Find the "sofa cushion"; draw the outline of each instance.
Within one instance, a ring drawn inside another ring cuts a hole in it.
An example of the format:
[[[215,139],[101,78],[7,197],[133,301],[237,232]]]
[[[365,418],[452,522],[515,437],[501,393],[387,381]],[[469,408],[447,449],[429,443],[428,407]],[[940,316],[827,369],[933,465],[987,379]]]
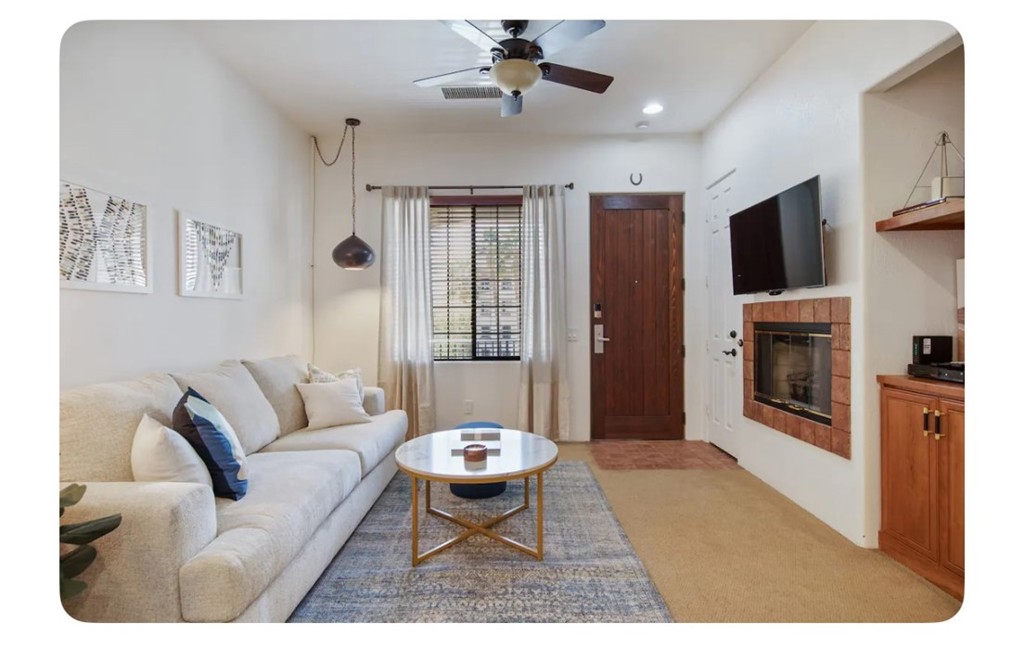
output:
[[[310,451],[306,452],[260,452],[249,456],[249,493],[239,501],[217,499],[217,538],[184,565],[181,572],[181,599],[184,619],[191,621],[228,621],[237,617],[267,588],[298,554],[320,525],[360,482],[359,458],[351,451]]]
[[[308,383],[327,383],[336,382],[340,380],[352,379],[356,384],[358,392],[359,398],[362,399],[364,395],[364,388],[361,368],[354,368],[343,371],[337,374],[333,374],[310,363],[308,366]]]
[[[408,423],[406,413],[402,410],[393,410],[380,415],[372,416],[367,423],[333,427],[313,430],[305,429],[283,436],[266,447],[261,453],[302,451],[324,449],[347,449],[357,453],[361,462],[362,475],[365,476],[404,441]]]
[[[226,360],[214,369],[202,372],[178,373],[170,374],[183,390],[191,387],[198,392],[224,416],[236,433],[246,454],[250,454],[257,451],[278,437],[280,430],[277,414],[246,367],[239,360]]]
[[[306,383],[296,385],[304,402],[309,423],[307,428],[311,430],[336,426],[369,422],[371,418],[366,412],[354,381],[349,379],[326,383]]]
[[[249,370],[276,413],[279,421],[281,436],[308,426],[308,421],[301,396],[296,388],[297,383],[307,383],[307,362],[295,355],[284,356],[257,360],[242,360],[243,365]]]
[[[236,433],[221,413],[190,386],[174,410],[173,418],[174,430],[183,436],[199,456],[209,471],[215,496],[236,500],[240,499],[247,493],[247,460]]]
[[[65,481],[133,481],[130,458],[134,435],[144,414],[166,426],[170,426],[173,410],[183,391],[170,376],[165,374],[151,374],[129,381],[103,383],[66,390],[60,393],[60,480]]]
[[[187,440],[174,430],[161,424],[149,416],[144,414],[135,434],[130,457],[134,481],[161,481],[198,483],[212,488],[211,476],[205,464]]]

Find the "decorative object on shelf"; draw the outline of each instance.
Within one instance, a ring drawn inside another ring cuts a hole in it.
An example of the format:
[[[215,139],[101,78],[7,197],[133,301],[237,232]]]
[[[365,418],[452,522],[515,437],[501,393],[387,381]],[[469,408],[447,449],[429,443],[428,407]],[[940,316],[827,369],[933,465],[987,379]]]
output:
[[[355,130],[362,122],[358,119],[348,117],[345,121],[346,125],[342,138],[335,156],[331,162],[327,162],[320,151],[318,143],[314,135],[314,146],[321,161],[329,168],[338,160],[350,127],[352,132],[351,147],[351,196],[352,234],[336,246],[332,252],[332,259],[340,267],[347,270],[364,270],[373,264],[375,260],[375,254],[370,245],[356,235],[356,191],[355,187],[356,171]]]
[[[964,165],[964,156],[950,139],[948,132],[942,131],[937,138],[933,149],[920,174],[910,192],[902,208],[893,212],[894,216],[944,202],[949,198],[964,198],[964,176],[949,176],[949,161],[947,157],[947,146],[951,147]],[[921,181],[938,150],[940,153],[939,176],[933,178],[930,185],[921,185]],[[910,201],[916,191],[921,188],[930,189],[930,197],[927,201],[917,204],[911,205]]]
[[[60,583],[60,596],[62,600],[75,596],[85,591],[88,585],[84,581],[74,579],[89,567],[97,557],[97,551],[90,543],[116,529],[122,521],[122,514],[115,514],[98,519],[76,523],[60,525],[59,538],[62,549],[59,561]],[[84,495],[87,489],[85,485],[75,483],[64,487],[60,492],[60,516],[62,517],[65,509],[78,503]],[[62,552],[65,545],[76,547],[66,552]]]
[[[238,232],[205,222],[188,212],[178,210],[179,238],[179,294],[183,296],[200,297],[241,298],[243,294],[242,265],[242,235]]]
[[[147,207],[143,204],[73,183],[60,181],[59,210],[60,225],[59,232],[59,263],[61,287],[137,293],[152,293],[152,285],[149,274],[150,248],[148,236]]]

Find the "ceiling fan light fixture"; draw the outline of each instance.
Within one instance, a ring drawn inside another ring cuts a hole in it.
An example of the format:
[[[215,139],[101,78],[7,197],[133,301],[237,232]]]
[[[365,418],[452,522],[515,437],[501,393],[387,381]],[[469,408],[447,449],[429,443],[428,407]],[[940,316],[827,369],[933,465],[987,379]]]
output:
[[[649,115],[657,114],[663,111],[663,107],[660,103],[656,102],[650,102],[643,108],[642,113]]]
[[[527,92],[541,79],[542,73],[538,65],[526,59],[509,59],[497,62],[490,68],[490,76],[503,93],[512,96],[518,96]]]

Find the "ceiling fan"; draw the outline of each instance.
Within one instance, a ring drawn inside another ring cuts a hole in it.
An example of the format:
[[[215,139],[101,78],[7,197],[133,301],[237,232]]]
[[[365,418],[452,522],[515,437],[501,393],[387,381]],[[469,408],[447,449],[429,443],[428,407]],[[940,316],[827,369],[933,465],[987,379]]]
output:
[[[424,87],[440,85],[464,80],[471,72],[477,75],[488,74],[502,91],[501,117],[516,115],[522,113],[523,95],[542,79],[600,94],[604,92],[613,81],[613,77],[585,70],[565,66],[545,61],[547,57],[604,27],[605,20],[562,20],[531,41],[519,37],[526,31],[529,22],[525,20],[501,20],[501,27],[510,37],[499,41],[468,20],[442,21],[458,34],[491,54],[492,66],[474,67],[416,80],[414,84]]]

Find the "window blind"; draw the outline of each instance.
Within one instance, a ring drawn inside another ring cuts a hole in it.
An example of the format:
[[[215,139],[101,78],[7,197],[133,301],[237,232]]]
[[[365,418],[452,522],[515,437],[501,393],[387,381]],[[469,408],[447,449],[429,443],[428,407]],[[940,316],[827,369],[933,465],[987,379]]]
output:
[[[522,205],[459,205],[432,205],[430,246],[435,360],[513,360],[519,358],[521,341],[521,251]]]

